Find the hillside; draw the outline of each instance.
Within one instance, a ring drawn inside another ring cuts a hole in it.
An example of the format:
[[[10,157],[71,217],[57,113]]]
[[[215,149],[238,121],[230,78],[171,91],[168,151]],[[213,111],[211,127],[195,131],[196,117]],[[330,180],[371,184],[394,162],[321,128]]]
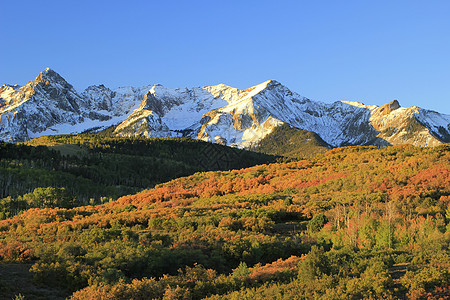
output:
[[[381,299],[425,298],[436,299],[449,295],[450,273],[449,243],[450,239],[450,146],[444,145],[433,148],[417,148],[410,146],[398,146],[378,149],[374,147],[350,147],[334,149],[311,160],[255,166],[247,169],[198,173],[159,185],[154,188],[101,205],[72,208],[32,209],[14,217],[0,222],[0,258],[3,262],[31,263],[36,284],[63,288],[69,293],[74,292],[71,299],[203,299],[293,299],[297,298],[352,299],[368,298]],[[10,296],[12,292],[0,284],[2,295]]]
[[[16,207],[10,212],[15,213],[26,207],[22,198],[26,194],[31,194],[38,188],[53,188],[52,192],[61,192],[61,188],[65,189],[63,193],[66,198],[72,198],[71,205],[80,205],[100,203],[128,194],[132,194],[178,177],[205,171],[238,169],[259,164],[274,162],[276,157],[185,138],[156,139],[111,137],[86,134],[84,135],[66,135],[41,137],[22,144],[0,143],[0,199],[9,199],[0,202],[0,213],[9,211],[11,206]]]
[[[249,148],[253,151],[269,154],[299,159],[313,158],[318,154],[322,154],[329,150],[332,147],[325,142],[314,132],[297,129],[286,124],[284,124],[273,129],[271,133],[267,135],[256,145]]]

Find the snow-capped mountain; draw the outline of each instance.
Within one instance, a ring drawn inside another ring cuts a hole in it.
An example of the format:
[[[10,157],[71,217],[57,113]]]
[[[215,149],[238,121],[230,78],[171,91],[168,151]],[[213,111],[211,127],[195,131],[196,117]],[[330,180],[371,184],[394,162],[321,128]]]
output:
[[[14,142],[25,141],[43,135],[77,133],[96,128],[101,129],[114,125],[124,120],[132,110],[138,107],[143,96],[150,87],[145,87],[138,89],[127,87],[112,91],[102,85],[88,87],[84,92],[80,94],[56,72],[47,68],[34,79],[22,87],[18,86],[3,85],[0,89],[0,140]]]
[[[419,146],[433,146],[450,141],[450,116],[416,107],[402,108],[396,100],[382,106],[368,106],[358,102],[341,101],[330,104],[312,101],[293,92],[276,81],[270,80],[245,90],[241,90],[221,84],[213,86],[178,89],[172,89],[157,85],[150,85],[139,88],[123,87],[113,90],[102,85],[89,87],[80,94],[57,73],[48,68],[23,87],[6,85],[0,86],[0,140],[15,142],[28,140],[42,135],[76,133],[87,131],[96,131],[115,126],[113,134],[120,136],[168,137],[181,135],[242,148],[248,148],[255,145],[276,127],[285,124],[300,129],[316,132],[324,141],[333,146],[356,145],[382,145],[411,144]]]

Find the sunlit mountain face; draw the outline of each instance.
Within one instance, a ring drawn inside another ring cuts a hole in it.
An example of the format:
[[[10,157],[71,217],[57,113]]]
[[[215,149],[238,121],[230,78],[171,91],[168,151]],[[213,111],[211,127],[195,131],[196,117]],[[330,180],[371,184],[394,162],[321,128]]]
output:
[[[0,89],[0,139],[4,141],[19,142],[45,135],[102,131],[108,127],[113,135],[122,136],[165,137],[185,136],[239,148],[252,148],[280,125],[288,125],[294,129],[312,131],[331,147],[351,145],[370,145],[385,146],[403,144],[411,144],[417,146],[434,146],[450,141],[450,116],[414,106],[405,109],[395,100],[382,106],[366,105],[358,102],[340,101],[329,104],[310,100],[296,93],[274,80],[269,80],[243,91],[223,84],[211,86],[188,88],[169,88],[159,85],[149,85],[141,87],[122,87],[112,90],[102,85],[89,87],[80,93],[55,71],[47,68],[25,86],[3,85]]]

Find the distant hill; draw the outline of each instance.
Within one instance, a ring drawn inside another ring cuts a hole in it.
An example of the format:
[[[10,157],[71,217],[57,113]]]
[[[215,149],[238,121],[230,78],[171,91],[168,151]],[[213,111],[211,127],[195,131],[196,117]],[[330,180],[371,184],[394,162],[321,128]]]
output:
[[[326,142],[321,139],[319,135],[311,131],[302,130],[291,126],[287,124],[282,125],[274,128],[272,132],[266,136],[255,146],[250,148],[252,150],[257,152],[294,158],[311,158],[320,153],[324,153],[331,148]]]

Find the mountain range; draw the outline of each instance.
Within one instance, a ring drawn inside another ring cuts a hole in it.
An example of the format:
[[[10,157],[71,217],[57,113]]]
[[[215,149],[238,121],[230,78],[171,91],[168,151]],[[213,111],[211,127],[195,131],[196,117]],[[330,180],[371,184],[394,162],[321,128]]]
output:
[[[79,94],[62,76],[48,68],[24,86],[3,84],[0,88],[0,140],[11,142],[23,142],[43,135],[96,132],[108,129],[112,135],[121,136],[168,137],[183,136],[240,148],[253,148],[280,126],[288,126],[294,130],[315,132],[329,147],[353,145],[368,145],[385,146],[403,144],[411,144],[417,146],[435,146],[450,141],[450,116],[415,106],[404,108],[396,100],[381,106],[363,104],[359,102],[339,101],[329,104],[311,100],[293,92],[275,80],[269,80],[245,90],[241,90],[222,84],[211,86],[188,88],[169,88],[159,85],[151,85],[140,87],[122,87],[112,90],[102,85],[92,85]]]

